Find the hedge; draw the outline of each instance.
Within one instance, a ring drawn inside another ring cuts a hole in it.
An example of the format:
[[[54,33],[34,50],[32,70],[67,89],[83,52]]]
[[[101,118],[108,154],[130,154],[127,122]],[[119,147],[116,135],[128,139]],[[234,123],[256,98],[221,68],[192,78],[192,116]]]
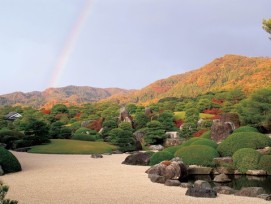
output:
[[[244,126],[240,127],[234,130],[233,133],[246,132],[259,132],[258,129],[250,126]]]
[[[260,160],[261,156],[261,154],[257,151],[255,149],[249,148],[244,148],[237,150],[233,155],[233,161],[235,168],[239,170],[240,172],[245,173],[249,170],[253,170],[258,169],[258,164]]]
[[[200,136],[200,138],[211,139],[211,131],[209,131],[211,130],[207,131]]]
[[[192,145],[206,145],[211,147],[215,149],[216,149],[218,145],[217,144],[217,143],[212,140],[208,139],[206,139],[202,138],[202,139],[196,141],[191,144]]]
[[[167,148],[163,150],[166,151],[167,151],[174,155],[176,151],[182,147],[182,145],[177,145],[175,146],[167,147]]]
[[[0,164],[4,172],[5,173],[9,173],[21,171],[21,166],[19,162],[15,156],[10,152],[4,148],[0,146]]]
[[[262,155],[258,164],[258,167],[259,169],[267,171],[268,174],[271,175],[271,155]]]
[[[241,133],[236,133],[232,134],[227,138],[224,140],[219,144],[217,149],[221,156],[231,156],[238,150],[244,148],[260,149],[271,145],[271,139],[267,136],[263,134],[254,132],[239,132]]]
[[[173,154],[167,151],[164,150],[160,152],[157,152],[151,156],[150,161],[150,165],[154,165],[166,160],[171,160],[174,156]]]
[[[191,145],[189,146],[180,148],[175,154],[174,156],[176,157],[180,157],[186,165],[195,165],[210,166],[214,166],[213,158],[219,157],[219,153],[214,148],[204,145]]]

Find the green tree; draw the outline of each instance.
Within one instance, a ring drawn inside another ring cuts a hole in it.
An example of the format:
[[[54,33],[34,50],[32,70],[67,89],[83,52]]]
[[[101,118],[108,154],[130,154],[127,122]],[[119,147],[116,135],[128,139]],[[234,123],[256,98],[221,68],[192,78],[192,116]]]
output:
[[[144,112],[137,112],[135,115],[135,125],[137,130],[142,128],[146,127],[147,123],[151,120],[150,119]]]
[[[212,108],[212,101],[207,99],[200,99],[197,104],[196,106],[199,111],[200,112],[204,111],[204,110]]]
[[[128,131],[133,132],[133,130],[132,126],[130,122],[121,122],[118,127],[122,129],[123,130],[124,130]]]
[[[163,126],[166,131],[171,131],[175,129],[174,126],[174,116],[173,112],[169,111],[165,111],[159,115],[158,120]]]
[[[240,117],[241,121],[243,125],[249,125],[258,128],[262,128],[266,130],[271,130],[271,90],[270,88],[268,89],[262,89],[255,92],[247,99],[242,101],[237,107],[237,111]]]
[[[135,142],[135,138],[134,140],[133,135],[131,131],[123,130],[121,130],[118,134],[116,138],[115,137],[115,142],[116,144],[119,148],[119,150],[124,152],[129,151],[134,151],[136,149]]]
[[[108,134],[109,135],[108,140],[111,144],[116,145],[117,145],[117,139],[123,130],[120,128],[115,128],[111,130],[110,130]]]
[[[54,122],[50,125],[49,133],[49,137],[55,139],[53,138],[58,138],[59,134],[60,135],[62,127],[64,124],[62,122],[58,121]]]
[[[264,19],[262,23],[262,27],[267,33],[271,34],[271,18],[269,19]],[[269,37],[270,38],[271,40],[271,37]]]
[[[161,144],[163,143],[165,138],[166,138],[165,131],[163,125],[158,121],[154,120],[148,123],[147,122],[146,134],[144,140],[145,138],[145,141],[146,145],[151,144]]]
[[[127,110],[129,114],[133,114],[136,113],[137,109],[137,106],[135,104],[131,103],[130,103],[126,105],[126,110]]]
[[[67,113],[68,115],[69,111],[66,105],[62,104],[57,104],[53,106],[51,110],[51,114],[55,115],[61,113]]]
[[[101,133],[104,140],[107,140],[107,138],[109,135],[110,130],[111,130],[118,127],[118,125],[116,121],[117,120],[113,120],[111,119],[109,120],[105,120],[102,125],[103,128],[102,133]]]
[[[187,109],[185,115],[185,122],[193,123],[197,123],[199,119],[199,111],[195,108],[189,108],[191,109]]]

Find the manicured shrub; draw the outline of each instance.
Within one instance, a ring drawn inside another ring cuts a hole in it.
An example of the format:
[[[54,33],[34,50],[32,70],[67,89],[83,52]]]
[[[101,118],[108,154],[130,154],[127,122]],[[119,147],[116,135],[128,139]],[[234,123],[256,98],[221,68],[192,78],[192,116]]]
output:
[[[194,142],[202,139],[200,138],[192,138],[188,140],[182,144],[182,148],[183,147],[189,146]]]
[[[11,130],[0,130],[0,143],[3,143],[7,145],[6,147],[7,149],[11,149],[13,145],[13,143],[17,140],[22,139],[24,136],[24,134],[20,132]]]
[[[176,157],[180,157],[186,165],[195,165],[210,166],[214,166],[214,164],[213,159],[220,156],[219,155],[218,153],[214,148],[204,145],[192,145],[184,147],[183,147],[178,150],[175,154],[174,156]]]
[[[74,134],[71,139],[77,140],[88,141],[95,141],[99,139],[100,138],[98,133],[94,130],[93,130],[86,128],[79,128]]]
[[[208,131],[204,133],[199,137],[201,138],[210,139],[211,137],[211,131]]]
[[[244,126],[240,127],[234,130],[233,133],[246,132],[259,132],[257,128],[249,126]]]
[[[177,146],[172,146],[165,149],[163,150],[166,151],[167,151],[173,154],[174,155],[176,151],[182,147],[182,145],[175,145]]]
[[[154,165],[159,163],[165,160],[171,160],[174,156],[173,154],[169,152],[164,150],[165,151],[157,152],[151,156],[150,161],[150,165]]]
[[[217,143],[212,140],[208,139],[201,138],[201,139],[196,141],[191,144],[192,145],[206,145],[211,147],[215,149],[216,149],[218,145],[217,144]]]
[[[14,172],[21,171],[21,166],[19,162],[15,156],[10,152],[4,148],[2,147],[0,147],[0,165],[1,165],[4,172],[5,173],[10,173]]]
[[[271,155],[262,155],[258,164],[258,169],[261,169],[267,171],[268,174],[271,175]]]
[[[221,156],[231,156],[238,150],[244,148],[260,149],[271,145],[271,139],[267,136],[263,134],[254,132],[239,132],[241,133],[236,133],[232,134],[227,138],[219,144],[217,149]]]
[[[235,168],[239,170],[240,172],[244,173],[250,170],[258,169],[258,163],[260,159],[261,155],[259,152],[254,149],[250,148],[244,148],[237,150],[233,155],[233,160]]]

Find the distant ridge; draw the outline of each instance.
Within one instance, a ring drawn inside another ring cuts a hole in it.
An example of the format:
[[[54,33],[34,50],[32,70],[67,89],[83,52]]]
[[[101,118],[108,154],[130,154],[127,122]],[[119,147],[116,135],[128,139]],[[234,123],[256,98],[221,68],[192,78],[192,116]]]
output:
[[[156,102],[160,99],[167,97],[193,97],[210,92],[215,92],[225,90],[240,89],[248,93],[250,93],[259,88],[271,87],[271,58],[265,57],[248,57],[236,55],[225,55],[224,57],[218,58],[206,65],[198,69],[159,80],[154,82],[140,90],[128,90],[116,88],[97,88],[85,86],[69,86],[61,88],[49,88],[42,92],[35,91],[27,93],[17,92],[0,96],[0,105],[13,105],[17,104],[38,107],[49,107],[57,103],[62,103],[70,105],[76,105],[89,102],[100,101],[110,101],[124,104],[129,102],[145,104]]]

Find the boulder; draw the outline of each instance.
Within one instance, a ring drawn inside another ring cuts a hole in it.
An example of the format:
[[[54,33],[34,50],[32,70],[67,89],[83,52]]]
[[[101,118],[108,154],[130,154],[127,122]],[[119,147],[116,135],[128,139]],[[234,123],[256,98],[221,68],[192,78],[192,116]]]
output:
[[[92,153],[91,158],[103,158],[103,155],[101,154],[93,154]]]
[[[150,145],[149,148],[151,150],[161,151],[165,148],[161,145]]]
[[[193,186],[193,184],[191,183],[181,183],[180,187],[185,188],[192,188]]]
[[[156,183],[160,183],[164,184],[166,182],[166,178],[163,176],[162,176],[155,174],[149,174],[148,177],[152,182]]]
[[[164,143],[164,146],[167,147],[174,146],[182,144],[183,140],[182,140],[179,138],[167,138]]]
[[[249,170],[245,173],[248,175],[257,176],[263,176],[267,175],[267,172],[263,170]]]
[[[164,161],[151,167],[147,170],[146,171],[147,174],[153,174],[165,177],[165,179],[179,180],[180,179],[187,176],[187,168],[182,162],[178,161]]]
[[[136,140],[135,143],[136,150],[139,151],[143,149],[141,143],[141,142]]]
[[[181,184],[182,183],[178,180],[167,179],[165,183],[166,186],[180,186]]]
[[[203,174],[207,175],[211,174],[213,170],[211,167],[205,167],[194,165],[189,165],[188,170],[188,174],[191,175],[198,175],[200,174],[205,175]]]
[[[1,165],[0,166],[0,176],[4,175],[4,172]]]
[[[213,181],[219,183],[226,183],[231,181],[231,179],[229,179],[229,177],[225,174],[221,174],[216,176],[215,177]]]
[[[234,174],[235,170],[233,167],[218,167],[214,170],[219,174]]]
[[[133,165],[138,165],[145,166],[149,165],[150,159],[150,155],[146,153],[138,152],[139,153],[135,153],[131,155],[130,155],[127,157],[125,159],[122,163],[122,164]]]
[[[217,197],[217,192],[210,188],[201,188],[196,187],[192,188],[188,188],[188,190],[187,190],[185,195],[194,197],[198,197],[213,198]]]
[[[260,195],[261,194],[265,194],[265,192],[263,188],[261,187],[244,187],[240,190],[238,191],[233,195],[239,196],[254,197],[256,197]]]
[[[233,165],[233,161],[232,157],[217,157],[219,158],[214,158],[214,162],[216,166],[222,167],[226,166]]]
[[[197,188],[211,188],[211,184],[210,186],[209,182],[202,180],[198,180],[194,182],[194,187]]]
[[[212,189],[214,190],[218,193],[223,194],[228,194],[226,195],[233,194],[236,192],[234,189],[233,189],[227,186],[217,186]]]
[[[269,201],[271,201],[271,193],[270,195],[268,194],[261,194],[256,197]]]

